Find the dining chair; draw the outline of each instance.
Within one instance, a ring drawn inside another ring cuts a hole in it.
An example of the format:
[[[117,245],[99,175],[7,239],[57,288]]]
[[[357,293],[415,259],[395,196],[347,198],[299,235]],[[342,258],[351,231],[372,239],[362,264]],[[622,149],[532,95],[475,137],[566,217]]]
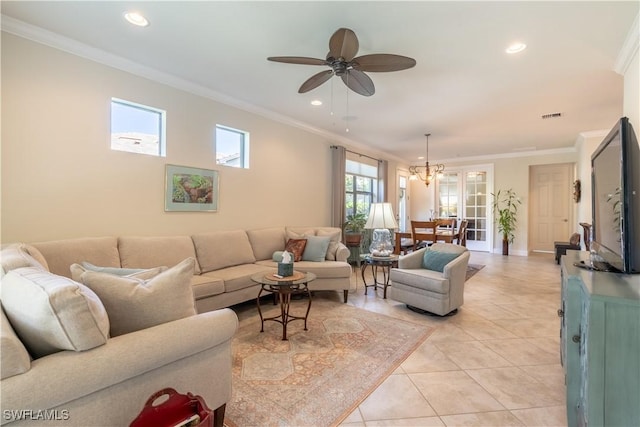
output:
[[[397,231],[395,233],[395,237],[394,254],[399,255],[403,254],[414,247],[414,243],[411,232],[407,232]]]
[[[437,227],[442,228],[454,229],[456,228],[457,218],[441,218],[436,220],[437,226]]]
[[[458,243],[461,247],[462,246],[466,247],[467,229],[468,225],[468,220],[464,219],[460,221],[460,225],[458,231]]]
[[[436,224],[436,241],[448,243],[453,243],[454,239],[457,239],[456,226],[457,218],[440,218],[435,220]]]
[[[413,247],[414,251],[421,247],[428,246],[432,244],[436,241],[436,231],[437,223],[434,221],[416,221],[412,220],[411,222],[412,238],[414,243]]]

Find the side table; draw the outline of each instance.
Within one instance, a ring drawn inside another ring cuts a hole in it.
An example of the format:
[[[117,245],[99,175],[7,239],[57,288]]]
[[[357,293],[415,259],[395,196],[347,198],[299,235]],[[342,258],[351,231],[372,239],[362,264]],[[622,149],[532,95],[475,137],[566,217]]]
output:
[[[287,327],[288,323],[294,320],[304,320],[304,330],[307,331],[307,321],[311,306],[311,294],[308,288],[308,283],[316,279],[315,273],[303,273],[295,270],[293,275],[288,277],[277,277],[272,273],[259,273],[252,276],[251,280],[261,285],[256,302],[261,321],[261,332],[264,332],[264,322],[268,320],[274,321],[282,324],[283,330],[283,336],[282,340],[287,340]],[[260,298],[263,292],[268,292],[273,294],[277,297],[280,304],[280,314],[269,318],[264,318],[261,309],[260,302]],[[303,293],[308,296],[308,305],[304,316],[296,316],[289,314],[291,295]]]
[[[387,292],[387,288],[389,284],[390,268],[398,266],[399,255],[393,255],[386,257],[377,257],[370,255],[368,255],[363,258],[363,262],[361,268],[361,274],[365,288],[365,296],[367,293],[368,287],[372,287],[376,289],[379,287],[383,288],[383,298],[386,299]],[[371,266],[373,277],[373,283],[368,285],[365,277],[365,273],[367,266]],[[382,269],[383,278],[382,282],[378,282],[378,268]]]

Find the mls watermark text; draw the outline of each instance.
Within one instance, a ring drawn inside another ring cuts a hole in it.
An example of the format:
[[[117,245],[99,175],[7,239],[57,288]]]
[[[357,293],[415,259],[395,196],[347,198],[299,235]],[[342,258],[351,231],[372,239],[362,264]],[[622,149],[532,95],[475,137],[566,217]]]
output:
[[[27,420],[32,421],[60,421],[69,420],[70,418],[69,410],[64,409],[60,410],[34,410],[30,409],[12,410],[5,410],[2,411],[3,419],[9,421]]]

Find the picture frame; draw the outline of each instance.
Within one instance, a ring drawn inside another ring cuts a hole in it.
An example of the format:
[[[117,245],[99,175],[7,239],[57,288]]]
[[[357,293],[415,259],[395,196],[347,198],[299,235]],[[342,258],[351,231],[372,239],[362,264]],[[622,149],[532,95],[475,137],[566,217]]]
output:
[[[165,170],[165,212],[217,212],[219,200],[219,178],[218,171],[214,170],[167,164]]]

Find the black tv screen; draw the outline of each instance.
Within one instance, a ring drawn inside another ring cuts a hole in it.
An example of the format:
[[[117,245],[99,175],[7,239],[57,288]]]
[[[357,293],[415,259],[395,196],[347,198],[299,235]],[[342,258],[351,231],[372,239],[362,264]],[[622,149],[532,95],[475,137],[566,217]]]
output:
[[[604,269],[626,273],[640,273],[640,149],[633,128],[626,117],[621,119],[600,144],[591,157],[592,175],[592,252],[605,265]]]

